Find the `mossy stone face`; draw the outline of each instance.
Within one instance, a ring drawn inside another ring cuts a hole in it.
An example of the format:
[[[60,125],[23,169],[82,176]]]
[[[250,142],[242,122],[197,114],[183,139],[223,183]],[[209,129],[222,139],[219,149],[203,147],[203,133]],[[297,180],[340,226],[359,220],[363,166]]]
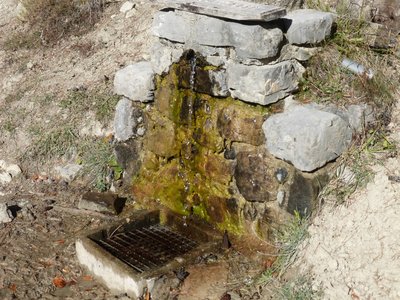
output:
[[[154,153],[159,156],[168,158],[175,156],[179,153],[179,147],[178,141],[176,137],[176,126],[173,122],[166,118],[158,114],[153,114],[148,123],[148,133],[146,136],[144,144],[146,149]]]
[[[185,215],[194,215],[216,225],[220,229],[239,234],[243,232],[244,228],[241,210],[244,201],[241,195],[235,195],[231,192],[238,189],[232,188],[236,160],[224,158],[224,153],[234,140],[259,145],[262,141],[262,132],[261,125],[268,110],[239,102],[230,98],[219,98],[211,96],[211,85],[209,73],[215,69],[207,65],[200,57],[193,66],[193,57],[185,54],[180,62],[171,66],[169,73],[162,77],[158,77],[154,107],[147,112],[148,128],[144,143],[145,152],[141,170],[133,183],[133,190],[137,200],[147,202],[157,200],[175,212]],[[227,113],[231,121],[227,124],[220,121],[220,117]],[[195,77],[191,77],[194,69]]]
[[[220,111],[218,118],[218,128],[222,137],[231,141],[241,142],[257,146],[263,144],[265,140],[262,130],[262,125],[265,120],[264,116],[260,112],[255,109],[243,109],[243,107],[233,106],[228,106]]]

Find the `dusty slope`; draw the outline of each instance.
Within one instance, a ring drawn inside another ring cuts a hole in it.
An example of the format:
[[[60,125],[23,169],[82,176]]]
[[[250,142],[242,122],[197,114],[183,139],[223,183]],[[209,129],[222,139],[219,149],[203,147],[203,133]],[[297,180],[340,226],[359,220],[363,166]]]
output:
[[[312,272],[315,287],[320,287],[324,292],[324,299],[400,299],[400,183],[389,179],[389,176],[400,176],[400,159],[397,155],[396,158],[382,159],[380,164],[373,166],[375,173],[373,181],[368,184],[366,188],[358,191],[348,199],[347,204],[336,207],[325,207],[322,212],[313,222],[309,230],[311,237],[305,243],[300,255],[301,259],[298,263],[305,274]],[[392,133],[392,138],[400,144],[400,104],[399,102],[393,114],[392,122],[389,127]]]
[[[27,25],[17,19],[16,0],[0,0],[0,127],[1,131],[0,140],[0,156],[14,161],[32,141],[31,133],[34,126],[40,126],[43,135],[53,128],[55,121],[71,117],[65,110],[60,109],[60,100],[73,89],[82,88],[91,90],[108,85],[106,89],[111,90],[112,79],[116,71],[125,65],[148,58],[149,50],[153,40],[150,30],[152,17],[157,7],[150,2],[137,3],[136,12],[129,18],[119,11],[122,1],[110,1],[100,20],[88,34],[79,37],[73,36],[62,40],[53,47],[45,47],[37,49],[18,49],[14,51],[8,49],[3,44],[13,40],[15,33],[23,31]],[[79,125],[81,129],[87,128],[85,132],[91,135],[107,132],[111,124],[95,124],[93,116],[87,114]],[[41,107],[40,102],[46,95],[50,95],[52,100]]]

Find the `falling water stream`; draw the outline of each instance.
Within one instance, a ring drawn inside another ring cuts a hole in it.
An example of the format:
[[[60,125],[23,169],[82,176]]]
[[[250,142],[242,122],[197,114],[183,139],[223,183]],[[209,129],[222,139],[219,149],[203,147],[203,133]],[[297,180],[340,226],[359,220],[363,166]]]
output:
[[[190,90],[193,92],[194,92],[194,89],[196,77],[196,70],[197,60],[196,53],[193,52],[193,56],[191,57],[189,61],[190,67],[190,75],[189,82]],[[189,125],[191,124],[193,113],[193,93],[192,93],[190,93],[190,95],[188,99],[188,105],[189,117],[188,115],[189,121]]]
[[[193,108],[195,97],[194,89],[196,80],[196,73],[197,59],[196,54],[193,50],[191,57],[189,59],[190,72],[189,77],[189,83],[190,91],[188,94],[187,103],[188,115],[187,123],[188,121],[188,130],[191,131],[193,126],[193,120],[194,112]],[[185,163],[183,163],[184,167],[183,166],[182,178],[184,182],[184,189],[185,193],[189,193],[191,188],[190,177],[189,179],[188,173],[186,169]],[[184,142],[186,150],[185,149],[184,157],[187,161],[192,159],[191,155],[190,150],[192,146],[192,142],[190,138]]]

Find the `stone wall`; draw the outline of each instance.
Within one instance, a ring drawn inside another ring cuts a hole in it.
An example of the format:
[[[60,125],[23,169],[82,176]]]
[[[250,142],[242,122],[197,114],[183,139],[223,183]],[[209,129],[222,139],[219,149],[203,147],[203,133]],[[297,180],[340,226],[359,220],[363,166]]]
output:
[[[293,99],[305,69],[304,62],[318,51],[317,46],[331,35],[335,18],[333,14],[310,10],[296,10],[285,17],[269,23],[238,22],[180,11],[160,11],[154,18],[153,32],[160,39],[153,48],[151,61],[130,65],[117,72],[114,82],[116,93],[123,96],[116,109],[115,124],[116,152],[120,162],[126,170],[126,180],[132,187],[136,200],[149,205],[157,201],[188,218],[196,216],[216,225],[220,229],[237,233],[252,232],[267,239],[271,229],[285,221],[294,210],[306,215],[315,208],[318,192],[329,179],[327,165],[349,147],[353,133],[361,128],[370,109],[366,106],[354,106],[344,109],[299,103]]]

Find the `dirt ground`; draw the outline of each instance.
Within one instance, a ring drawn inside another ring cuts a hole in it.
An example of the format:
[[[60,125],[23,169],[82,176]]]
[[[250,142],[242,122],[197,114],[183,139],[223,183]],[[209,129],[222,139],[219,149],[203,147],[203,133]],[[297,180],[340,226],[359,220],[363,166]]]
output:
[[[74,238],[87,230],[98,228],[110,220],[105,217],[80,212],[76,208],[79,197],[89,187],[77,185],[72,187],[52,178],[48,167],[39,165],[36,172],[48,174],[42,180],[21,176],[6,186],[0,186],[0,202],[11,205],[15,208],[17,216],[11,223],[0,224],[0,299],[127,299],[125,295],[112,295],[78,265],[75,255]],[[110,1],[100,21],[89,34],[79,37],[71,37],[50,48],[35,50],[6,51],[0,47],[0,107],[5,108],[0,116],[0,124],[4,124],[10,116],[22,112],[15,133],[2,132],[0,136],[0,159],[16,163],[19,155],[30,143],[29,124],[35,122],[47,124],[43,130],[51,128],[53,120],[62,117],[62,112],[52,103],[45,109],[38,107],[32,99],[51,91],[60,97],[69,90],[80,86],[91,87],[104,84],[105,78],[113,78],[114,73],[124,65],[148,58],[153,39],[150,30],[153,13],[157,10],[157,6],[147,1],[137,2],[136,12],[130,19],[118,10],[124,1]],[[303,243],[296,268],[302,274],[312,276],[314,287],[324,292],[324,299],[400,299],[400,226],[398,220],[400,213],[400,183],[389,176],[400,176],[400,160],[397,156],[392,158],[383,157],[380,164],[374,166],[375,178],[366,188],[358,190],[341,206],[326,206],[313,222],[309,230],[311,237]],[[215,282],[224,279],[213,287],[214,295],[203,294],[209,288],[200,285],[204,276],[203,264],[192,267],[192,279],[179,286],[173,274],[169,274],[153,299],[238,299],[271,299],[271,295],[256,285],[251,285],[251,279],[261,268],[241,254],[241,248],[227,253],[217,253],[218,261],[212,267],[215,277],[209,279]],[[17,20],[17,0],[0,0],[0,46],[13,33],[25,26]],[[110,131],[111,123],[100,127],[88,116],[81,125],[90,135],[104,134]],[[390,127],[391,137],[400,143],[400,105],[397,105]],[[7,97],[22,90],[18,101],[7,103]],[[82,53],[81,48],[88,44],[91,51]],[[226,291],[230,291],[231,298],[221,298]]]

